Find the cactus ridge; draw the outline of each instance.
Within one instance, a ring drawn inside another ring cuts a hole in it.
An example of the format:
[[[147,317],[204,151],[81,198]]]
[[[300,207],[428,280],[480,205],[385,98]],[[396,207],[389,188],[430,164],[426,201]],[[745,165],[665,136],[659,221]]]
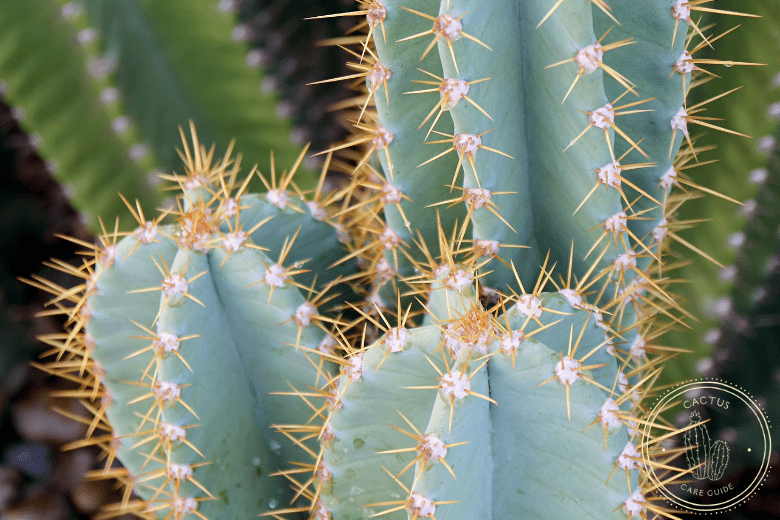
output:
[[[202,135],[224,148],[234,138],[253,164],[266,159],[272,148],[283,163],[292,163],[302,147],[290,142],[291,122],[279,108],[276,93],[258,90],[264,76],[256,67],[246,66],[247,43],[237,35],[234,13],[221,11],[213,0],[199,0],[180,7],[144,1],[80,0],[48,0],[34,4],[16,5],[5,10],[0,21],[5,36],[0,61],[3,73],[0,91],[16,107],[19,121],[35,136],[36,145],[49,160],[56,177],[60,180],[94,232],[100,233],[98,217],[121,216],[123,230],[131,223],[115,193],[122,192],[131,200],[140,199],[146,208],[159,204],[157,172],[174,170],[178,159],[174,151],[178,138],[175,128],[195,119]],[[299,182],[310,188],[316,176],[310,172],[299,175]],[[108,179],[103,173],[115,171]]]
[[[392,518],[445,518],[676,517],[650,496],[657,491],[647,472],[670,463],[659,439],[638,440],[651,427],[682,433],[664,420],[648,425],[646,404],[665,360],[679,352],[660,345],[659,336],[689,316],[675,301],[668,257],[676,229],[675,209],[700,186],[685,177],[703,149],[687,125],[714,126],[702,113],[707,102],[687,106],[685,97],[707,66],[737,62],[699,61],[691,55],[720,37],[702,35],[686,11],[706,3],[652,1],[639,12],[624,2],[566,0],[551,7],[541,2],[495,2],[489,9],[465,0],[444,0],[436,13],[420,1],[359,1],[362,36],[351,41],[354,75],[338,79],[364,82],[363,96],[348,109],[355,136],[328,149],[323,175],[310,201],[292,179],[304,156],[278,178],[274,170],[265,195],[246,194],[229,154],[214,162],[214,149],[184,145],[185,176],[169,176],[182,192],[172,228],[146,222],[138,208],[139,229],[120,240],[120,232],[106,233],[81,268],[61,268],[86,280],[76,293],[37,279],[31,283],[58,296],[51,302],[71,319],[70,330],[54,345],[59,358],[46,368],[67,378],[85,374],[92,401],[104,398],[92,428],[107,432],[82,441],[102,446],[111,460],[118,454],[127,468],[117,474],[144,499],[110,510],[160,518],[251,516],[267,508],[265,516],[325,519]],[[348,186],[325,194],[323,182],[334,152],[354,173]],[[707,457],[715,457],[718,474],[729,454],[707,442]],[[210,408],[235,410],[237,425],[229,425]],[[268,481],[268,469],[287,480],[292,492]],[[691,447],[704,447],[700,431],[687,429]],[[354,286],[358,301],[338,292],[345,281]],[[438,92],[439,103],[422,99]],[[683,195],[669,193],[683,183]],[[128,345],[127,336],[145,341]]]
[[[15,117],[33,137],[32,145],[48,160],[48,167],[91,228],[99,233],[98,215],[117,215],[124,207],[115,195],[118,190],[150,207],[158,201],[157,195],[142,182],[148,172],[156,168],[157,162],[139,140],[139,134],[124,124],[115,89],[111,90],[107,75],[113,63],[111,59],[96,52],[96,30],[70,22],[77,11],[74,4],[66,9],[53,0],[9,7],[0,14],[0,25],[4,37],[0,60],[0,91],[7,102],[13,106]],[[108,171],[114,172],[108,179],[104,174]]]

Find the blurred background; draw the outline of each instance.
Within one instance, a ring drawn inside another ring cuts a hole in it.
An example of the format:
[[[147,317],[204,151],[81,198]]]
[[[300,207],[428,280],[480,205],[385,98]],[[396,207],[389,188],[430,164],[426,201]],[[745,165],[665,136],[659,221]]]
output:
[[[19,280],[41,277],[67,288],[79,282],[46,265],[51,257],[78,265],[80,246],[60,238],[63,234],[91,244],[102,231],[97,215],[104,215],[106,229],[114,229],[114,215],[127,215],[117,191],[149,208],[171,204],[159,194],[157,173],[177,170],[178,127],[193,118],[203,141],[224,150],[232,138],[244,155],[245,168],[256,163],[266,172],[270,148],[280,163],[290,163],[307,141],[316,152],[347,136],[347,126],[335,110],[351,104],[354,93],[343,83],[306,84],[347,74],[347,54],[332,44],[351,29],[356,18],[329,18],[305,22],[304,18],[354,10],[351,0],[191,0],[184,2],[105,0],[38,0],[0,5],[0,314],[0,520],[56,520],[100,518],[100,506],[122,499],[112,482],[90,478],[90,471],[102,467],[99,448],[62,449],[82,438],[88,426],[65,416],[89,416],[78,399],[67,395],[79,384],[46,373],[30,363],[46,352],[48,346],[35,338],[55,335],[63,328],[61,315],[44,315],[49,295]],[[667,364],[661,383],[668,385],[698,377],[719,378],[742,387],[756,399],[774,424],[780,424],[780,132],[780,2],[773,0],[717,0],[716,8],[762,15],[759,19],[707,15],[697,22],[706,34],[719,34],[737,25],[744,25],[698,53],[697,58],[763,63],[767,66],[710,67],[720,78],[700,77],[688,100],[690,106],[741,86],[736,91],[707,105],[707,115],[722,118],[726,127],[753,137],[748,139],[714,131],[702,132],[696,144],[716,146],[700,154],[707,164],[688,172],[695,182],[743,202],[741,206],[713,195],[687,202],[680,211],[680,219],[701,221],[675,233],[684,239],[675,277],[685,280],[676,292],[697,320],[659,339],[661,346],[686,351]],[[773,470],[756,496],[722,518],[780,518],[780,487],[774,455]],[[732,445],[749,441],[738,417],[731,421],[713,421],[709,430]],[[740,483],[757,461],[735,457],[723,481]],[[316,164],[310,160],[300,181],[303,189],[314,185]],[[669,417],[683,427],[688,417]],[[127,229],[133,221],[120,220],[120,229]],[[717,263],[693,251],[702,250]]]

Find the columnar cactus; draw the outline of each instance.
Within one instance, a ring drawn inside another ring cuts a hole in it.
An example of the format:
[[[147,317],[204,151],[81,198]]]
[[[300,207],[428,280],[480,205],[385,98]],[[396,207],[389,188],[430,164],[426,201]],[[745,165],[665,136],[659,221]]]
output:
[[[664,371],[667,381],[722,373],[722,368],[713,367],[727,360],[717,359],[716,352],[732,342],[727,336],[753,336],[757,329],[750,317],[756,308],[771,303],[774,297],[765,280],[772,273],[776,251],[776,227],[780,223],[775,208],[778,189],[777,143],[780,114],[780,67],[774,59],[780,46],[779,27],[780,5],[774,2],[721,0],[718,6],[723,9],[743,9],[763,16],[762,23],[728,47],[728,55],[770,64],[765,67],[739,67],[723,72],[722,79],[704,84],[691,94],[702,100],[715,96],[719,91],[742,87],[733,94],[714,102],[717,112],[732,121],[734,130],[753,133],[757,138],[754,142],[746,143],[733,140],[725,133],[708,138],[708,144],[717,145],[717,149],[702,155],[702,160],[718,160],[707,168],[712,179],[708,186],[741,202],[712,197],[692,201],[681,208],[680,220],[692,220],[706,214],[712,219],[682,234],[696,248],[705,249],[709,243],[721,246],[709,252],[718,263],[696,258],[679,273],[688,281],[679,291],[681,296],[691,302],[687,309],[699,320],[691,323],[692,333],[670,333],[667,342],[673,346],[692,348],[695,354],[683,356]],[[721,26],[728,29],[723,19],[712,19]]]
[[[289,141],[293,126],[284,110],[280,110],[276,90],[260,87],[264,77],[259,64],[247,59],[248,37],[236,24],[235,15],[217,0],[198,0],[181,4],[139,1],[87,0],[48,0],[10,4],[0,12],[0,31],[4,34],[0,51],[0,93],[14,107],[19,118],[73,202],[94,232],[100,233],[98,217],[111,220],[120,214],[124,228],[133,224],[115,193],[122,192],[131,200],[140,199],[147,208],[160,202],[157,173],[176,168],[177,126],[194,119],[204,137],[224,148],[233,138],[253,163],[267,160],[270,149],[285,163],[292,162],[302,147]]]
[[[669,202],[672,186],[698,187],[683,172],[699,161],[694,125],[719,128],[703,113],[707,103],[687,104],[692,74],[722,62],[697,60],[696,51],[719,40],[691,17],[708,2],[568,0],[561,2],[494,2],[488,6],[466,0],[443,0],[440,6],[411,0],[359,0],[362,35],[350,38],[352,79],[365,80],[365,92],[349,111],[356,135],[327,151],[352,162],[352,183],[324,196],[321,181],[310,200],[291,180],[302,158],[279,179],[273,173],[265,195],[247,195],[236,164],[197,144],[183,151],[187,176],[169,176],[182,190],[176,226],[165,226],[133,209],[140,227],[118,242],[119,232],[107,233],[81,269],[61,266],[86,280],[78,295],[39,280],[37,284],[59,295],[53,302],[71,317],[71,330],[56,339],[60,358],[49,369],[73,378],[84,372],[95,415],[92,429],[113,432],[91,439],[126,464],[122,477],[145,501],[120,504],[113,511],[178,519],[193,514],[206,518],[300,515],[314,519],[403,518],[585,518],[673,516],[654,499],[646,471],[655,462],[639,455],[647,399],[667,354],[657,337],[682,322],[686,313],[674,300],[665,263],[675,206]],[[364,294],[361,302],[337,290],[347,280]],[[659,443],[645,439],[652,460]],[[268,483],[270,468],[284,478]],[[279,468],[276,454],[293,464]]]

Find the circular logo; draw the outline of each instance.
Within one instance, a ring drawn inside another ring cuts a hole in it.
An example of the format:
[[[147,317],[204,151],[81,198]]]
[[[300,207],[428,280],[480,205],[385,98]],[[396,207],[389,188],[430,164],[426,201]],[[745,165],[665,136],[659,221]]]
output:
[[[659,397],[643,428],[642,456],[649,479],[662,496],[675,507],[691,513],[710,514],[731,510],[746,500],[759,489],[768,472],[772,448],[769,423],[760,405],[742,389],[721,380],[699,379],[678,384]],[[739,479],[734,478],[734,471],[740,468]],[[665,417],[673,417],[676,424],[672,425]]]

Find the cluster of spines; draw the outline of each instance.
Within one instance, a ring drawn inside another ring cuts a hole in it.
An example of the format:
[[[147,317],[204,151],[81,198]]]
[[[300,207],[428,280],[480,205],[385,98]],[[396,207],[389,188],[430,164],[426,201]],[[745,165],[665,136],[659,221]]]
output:
[[[86,438],[63,448],[70,449],[91,445],[100,447],[104,451],[105,469],[90,472],[88,479],[115,479],[126,488],[123,502],[106,506],[98,518],[112,518],[131,513],[142,518],[180,519],[193,514],[205,519],[198,509],[200,501],[216,498],[205,485],[197,480],[197,468],[209,463],[181,464],[171,454],[173,448],[183,444],[200,456],[199,448],[187,440],[187,430],[198,427],[199,419],[192,407],[181,398],[184,386],[163,380],[164,365],[170,357],[187,367],[186,341],[197,336],[179,336],[155,329],[155,324],[136,323],[138,334],[130,337],[147,344],[126,357],[129,363],[132,358],[143,359],[138,381],[124,381],[136,387],[135,398],[120,406],[146,402],[149,410],[136,418],[136,432],[120,435],[110,423],[106,413],[116,403],[105,383],[106,372],[94,358],[95,341],[87,330],[92,319],[89,298],[95,294],[101,273],[108,271],[117,258],[120,237],[131,236],[137,240],[122,260],[138,254],[146,255],[143,245],[159,243],[161,238],[171,241],[181,250],[200,252],[221,248],[229,256],[242,248],[267,249],[253,243],[250,236],[271,219],[266,218],[249,228],[241,221],[242,197],[251,178],[257,174],[267,186],[266,200],[281,210],[309,212],[314,219],[336,225],[333,204],[344,195],[339,193],[325,194],[321,189],[327,167],[327,161],[318,187],[308,197],[294,184],[293,177],[304,156],[304,152],[290,170],[278,177],[274,168],[268,181],[255,169],[239,184],[240,157],[233,163],[230,148],[223,159],[215,159],[213,146],[209,151],[199,144],[193,127],[193,151],[184,140],[185,175],[162,175],[162,179],[175,183],[170,188],[184,193],[177,197],[178,210],[163,210],[156,218],[148,220],[139,203],[133,205],[123,199],[139,226],[133,232],[119,232],[117,224],[111,232],[105,228],[96,245],[69,237],[83,248],[84,262],[78,267],[53,259],[48,266],[82,280],[80,285],[69,290],[37,276],[26,282],[55,296],[47,303],[55,308],[46,313],[67,315],[66,332],[40,338],[53,348],[41,357],[55,359],[37,367],[47,372],[80,383],[80,390],[68,391],[68,396],[79,398],[90,419],[62,410],[70,418],[88,425]],[[314,289],[295,281],[295,277],[307,271],[300,268],[302,262],[292,262],[286,258],[296,237],[291,235],[285,240],[277,263],[266,266],[266,276],[260,281],[273,289],[291,284],[297,286],[306,298],[291,318],[298,327],[298,339],[303,328],[316,326],[328,331],[332,323],[342,323],[319,309],[335,297],[330,291],[341,279],[334,280]],[[162,303],[154,323],[166,306],[184,298],[202,304],[188,289],[205,272],[186,277],[159,255],[152,257],[159,271],[160,285],[130,292],[159,294]],[[134,474],[114,462],[129,452],[144,459],[143,473]],[[166,423],[164,414],[172,407],[181,407],[190,414],[191,424]],[[186,481],[202,492],[200,497],[184,495],[180,489]],[[168,215],[176,217],[177,225],[162,225]],[[148,498],[144,500],[132,496],[133,489]],[[295,395],[304,395],[294,388]]]
[[[780,117],[777,88],[780,84],[776,70],[771,65],[765,68],[733,71],[724,80],[745,86],[736,96],[740,97],[735,104],[720,103],[720,108],[741,116],[741,130],[763,135],[748,147],[725,142],[720,159],[712,168],[717,173],[734,172],[740,175],[722,175],[716,180],[718,190],[735,194],[742,202],[740,206],[721,201],[699,201],[683,208],[683,213],[689,218],[702,211],[725,218],[698,227],[698,232],[689,239],[696,244],[717,243],[722,246],[719,262],[709,265],[694,262],[684,272],[690,283],[683,295],[692,300],[691,310],[700,319],[693,327],[696,364],[692,362],[672,367],[689,377],[693,374],[711,376],[721,373],[717,365],[728,364],[722,347],[732,341],[726,337],[754,337],[761,332],[762,322],[751,317],[753,309],[772,303],[771,277],[777,263],[773,234],[776,215],[773,208],[776,192],[777,121]],[[778,45],[759,45],[775,28],[771,21],[777,6],[753,1],[739,7],[759,11],[764,17],[764,23],[740,42],[739,47],[731,52],[748,53],[752,60],[767,61]],[[688,336],[674,335],[671,341],[691,343]],[[712,89],[708,83],[703,89],[709,96]],[[730,3],[720,6],[727,9],[738,4]]]
[[[517,276],[522,293],[510,295],[481,286],[483,301],[492,301],[489,324],[478,325],[467,343],[487,345],[489,336],[509,345],[518,343],[523,331],[511,331],[499,338],[496,316],[513,302],[533,315],[543,312],[538,297],[544,284],[552,282],[573,308],[589,309],[606,335],[601,347],[617,358],[619,371],[599,418],[607,431],[610,423],[625,424],[638,435],[646,403],[665,359],[677,355],[680,350],[663,346],[659,338],[669,329],[683,324],[683,318],[691,316],[676,303],[669,289],[676,281],[667,274],[681,264],[667,261],[673,240],[710,259],[676,233],[695,223],[674,221],[679,203],[702,192],[722,196],[692,181],[685,170],[702,165],[697,155],[709,147],[698,145],[689,130],[689,123],[736,134],[711,122],[712,118],[699,115],[710,100],[688,107],[685,103],[669,122],[672,133],[669,155],[674,151],[678,131],[684,142],[672,165],[659,180],[664,199],[658,200],[623,176],[624,171],[655,166],[651,161],[628,165],[618,162],[634,150],[647,157],[641,146],[641,136],[628,136],[615,122],[616,116],[649,111],[640,106],[651,98],[616,106],[627,93],[636,93],[630,79],[603,63],[603,52],[637,43],[629,40],[602,45],[603,37],[555,66],[575,61],[578,73],[563,99],[568,98],[581,76],[601,68],[627,90],[621,97],[588,113],[588,127],[571,142],[572,146],[591,127],[603,129],[613,161],[596,171],[597,179],[591,194],[602,184],[619,190],[625,208],[602,223],[603,231],[589,254],[605,239],[610,242],[581,279],[572,281],[571,260],[567,279],[556,282],[551,269],[539,275],[534,290],[527,294]],[[444,273],[444,284],[451,290],[459,290],[481,279],[480,271],[492,258],[514,268],[497,254],[501,247],[523,247],[490,240],[463,240],[469,219],[476,210],[489,211],[511,228],[491,199],[494,194],[480,187],[475,156],[479,149],[505,154],[482,144],[482,134],[441,135],[446,138],[435,142],[452,146],[430,161],[455,151],[458,158],[455,179],[461,166],[470,165],[478,186],[458,189],[462,195],[439,204],[465,204],[466,221],[455,225],[448,240],[439,221],[439,254],[434,260],[421,234],[412,235],[413,245],[401,239],[404,230],[380,219],[388,205],[397,207],[402,226],[412,231],[400,203],[414,194],[405,194],[392,184],[393,160],[389,148],[395,136],[384,127],[375,107],[377,95],[386,97],[389,105],[388,82],[393,81],[393,71],[381,62],[373,41],[388,39],[383,26],[389,10],[383,1],[361,1],[359,10],[349,15],[366,16],[359,26],[365,33],[340,44],[356,44],[351,65],[356,73],[340,79],[365,80],[364,97],[354,100],[355,137],[330,151],[354,150],[348,156],[356,162],[353,185],[361,194],[356,235],[364,234],[363,246],[352,252],[373,275],[373,289],[361,313],[367,321],[361,334],[340,337],[346,360],[340,363],[348,385],[359,381],[363,354],[372,340],[382,336],[376,348],[386,343],[389,353],[398,351],[407,328],[417,313],[400,304],[400,295],[416,295],[422,303],[429,287]],[[671,9],[675,30],[682,21],[690,28],[684,50],[669,74],[682,77],[683,100],[697,83],[696,74],[713,76],[706,65],[755,65],[749,63],[715,60],[699,60],[692,55],[729,32],[713,37],[691,17],[698,11],[741,16],[749,15],[714,9],[705,2],[679,1]],[[443,78],[425,71],[430,78],[418,82],[432,87],[412,93],[438,92],[441,96],[420,126],[430,124],[426,140],[444,112],[459,102],[468,102],[488,119],[492,119],[468,93],[471,85],[489,78]],[[457,40],[464,38],[490,49],[467,31],[465,16],[433,15],[402,8],[431,21],[434,28],[403,40],[432,35],[432,41],[423,54],[423,59],[439,40],[445,43],[457,72]],[[331,517],[319,496],[330,475],[319,454],[311,466],[315,476],[304,483],[291,479],[300,494],[311,499],[310,515],[318,520]],[[633,490],[623,506],[629,517],[643,516],[646,508],[663,515],[670,512],[645,500],[655,487],[644,477],[640,489]],[[413,518],[433,516],[434,503],[402,485],[409,497],[391,511],[406,509]],[[553,377],[565,385],[581,377],[583,360],[563,355]],[[641,198],[651,201],[660,215],[649,218],[657,224],[644,237],[635,235],[627,224],[632,220],[648,220],[652,209],[634,210],[632,206]],[[637,446],[629,443],[615,467],[645,470],[638,460]],[[609,129],[621,136],[631,146],[623,157],[615,158]],[[346,389],[333,387],[321,391],[330,396],[331,414],[339,410],[338,396]],[[607,266],[599,265],[611,244],[625,248]],[[398,296],[398,305],[388,305],[380,288],[389,284]],[[333,434],[326,420],[320,434],[326,443]],[[594,1],[594,5],[612,18],[607,3]],[[620,187],[625,183],[639,199],[630,199]],[[557,2],[538,25],[542,25],[563,2]],[[443,334],[459,320],[467,320],[467,314],[442,327]],[[385,167],[385,174],[378,172],[377,161]],[[386,316],[396,316],[396,326]],[[696,37],[702,42],[690,48]],[[453,379],[448,365],[446,377]],[[409,262],[402,267],[399,257]],[[670,193],[673,186],[682,193]],[[666,456],[659,467],[671,460]]]

